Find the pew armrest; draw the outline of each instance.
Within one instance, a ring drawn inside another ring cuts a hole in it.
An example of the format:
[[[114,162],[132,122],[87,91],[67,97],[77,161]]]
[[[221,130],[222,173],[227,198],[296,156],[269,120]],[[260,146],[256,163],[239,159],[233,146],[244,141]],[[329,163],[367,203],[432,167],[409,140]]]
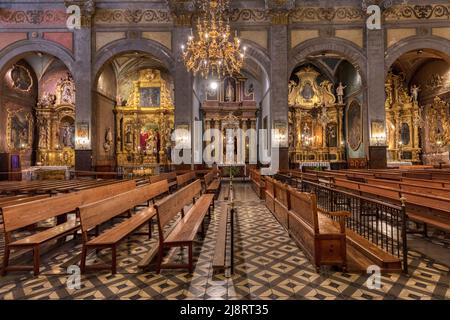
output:
[[[332,217],[338,218],[338,220],[340,227],[340,231],[341,233],[345,233],[345,219],[351,217],[351,213],[347,211],[339,211],[331,212],[327,211],[319,210],[321,212]]]

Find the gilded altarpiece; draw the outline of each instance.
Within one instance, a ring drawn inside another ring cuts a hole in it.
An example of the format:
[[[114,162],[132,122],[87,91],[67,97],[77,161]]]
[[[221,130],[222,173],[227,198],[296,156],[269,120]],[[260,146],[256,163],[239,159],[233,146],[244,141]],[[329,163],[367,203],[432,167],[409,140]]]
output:
[[[206,144],[212,142],[214,145],[214,150],[218,150],[217,158],[219,166],[231,163],[239,163],[241,164],[249,162],[249,137],[241,137],[243,143],[239,146],[236,134],[238,129],[242,129],[241,133],[245,135],[248,129],[256,129],[258,107],[255,100],[254,86],[245,76],[237,74],[232,77],[226,77],[217,83],[217,88],[213,89],[209,88],[206,93],[206,99],[203,103],[201,109],[203,113],[203,129],[206,133],[210,129],[216,129],[222,132],[223,139],[215,141],[205,133]],[[229,141],[230,135],[227,136],[227,130],[231,130],[235,136],[234,141]],[[237,156],[239,147],[243,148],[238,152],[243,156],[239,160]],[[234,149],[234,154],[230,154],[230,149]]]
[[[424,162],[427,164],[433,164],[433,165],[448,161],[448,155],[445,157],[445,153],[450,151],[450,104],[439,97],[435,97],[432,104],[428,105],[424,108],[425,135],[424,139],[427,143],[424,152]]]
[[[321,74],[310,66],[298,70],[295,74],[299,81],[290,80],[289,85],[289,155],[291,164],[300,164],[304,162],[341,162],[345,161],[345,153],[343,133],[343,118],[344,104],[338,102],[333,92],[333,83],[328,80],[324,80],[319,83],[318,79]]]
[[[421,151],[420,144],[420,127],[421,111],[418,102],[409,94],[408,89],[405,83],[405,79],[402,74],[398,75],[389,71],[385,85],[386,89],[386,100],[385,104],[386,116],[387,138],[388,150],[388,161],[394,162],[399,161],[410,161],[414,163],[421,163],[420,156]]]
[[[159,164],[168,164],[170,159],[171,139],[171,135],[174,125],[174,107],[169,89],[168,83],[162,78],[159,70],[149,69],[145,69],[139,71],[139,79],[133,82],[132,92],[128,98],[126,105],[122,106],[118,105],[114,109],[117,132],[116,139],[116,147],[117,165],[120,167],[133,167],[139,165],[144,165],[153,166]]]
[[[57,83],[55,93],[44,93],[37,103],[36,112],[36,116],[38,136],[38,147],[37,164],[47,166],[75,166],[75,88],[73,78],[69,73],[67,76],[60,79]]]

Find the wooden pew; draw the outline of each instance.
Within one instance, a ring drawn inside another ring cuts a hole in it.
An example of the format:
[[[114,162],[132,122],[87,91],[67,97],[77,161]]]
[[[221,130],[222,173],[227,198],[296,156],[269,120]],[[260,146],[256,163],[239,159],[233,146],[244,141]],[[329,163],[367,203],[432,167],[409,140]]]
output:
[[[273,181],[274,189],[274,211],[273,213],[275,217],[283,227],[287,230],[289,229],[288,225],[289,197],[288,191],[287,189],[287,185],[275,180]]]
[[[71,193],[2,208],[5,236],[5,246],[3,268],[3,276],[7,271],[28,270],[33,270],[35,275],[39,274],[40,258],[40,246],[52,240],[58,239],[74,233],[81,227],[77,220],[62,222],[53,227],[41,232],[37,232],[29,236],[17,240],[13,240],[13,233],[18,230],[23,228],[51,218],[57,218],[68,213],[76,211],[76,208],[84,204],[94,202],[116,194],[128,191],[136,187],[134,180],[128,180],[123,182],[91,189],[79,192]],[[9,263],[10,250],[29,250],[32,249],[34,259],[33,266],[10,266]]]
[[[162,173],[159,175],[150,176],[149,180],[151,184],[152,183],[153,183],[164,180],[167,180],[169,186],[169,190],[177,186],[177,176],[176,172],[169,172],[167,173]]]
[[[288,186],[289,198],[290,206],[288,214],[288,219],[289,233],[300,246],[308,257],[312,262],[318,272],[321,265],[330,265],[341,266],[345,272],[347,267],[346,248],[346,231],[344,218],[351,216],[349,212],[320,212],[317,207],[316,197],[314,194],[302,193]],[[328,216],[336,218],[339,222],[331,220]]]
[[[217,199],[220,192],[220,185],[221,187],[220,179],[214,171],[211,171],[204,175],[204,180],[206,193],[211,193],[215,195],[215,199]]]
[[[338,189],[343,189],[357,194],[382,200],[386,200],[394,204],[398,205],[402,203],[402,198],[405,202],[407,211],[407,215],[410,220],[424,225],[423,234],[427,235],[427,224],[444,231],[450,232],[450,199],[444,197],[398,189],[382,186],[370,185],[363,183],[358,183],[340,179],[335,179],[335,184]]]
[[[226,206],[223,211],[220,218],[216,237],[216,241],[213,258],[212,267],[215,272],[225,270],[226,264],[226,249],[227,229],[228,221],[230,213],[231,208]]]
[[[260,170],[261,169],[256,169],[252,168],[251,170],[250,168],[250,177],[252,188],[258,196],[260,199],[264,199],[265,193],[265,180],[264,176],[261,175]]]
[[[177,186],[179,188],[180,188],[188,184],[192,181],[196,179],[196,176],[195,171],[190,171],[184,174],[176,176]]]
[[[91,239],[89,237],[88,232],[106,222],[126,212],[131,212],[136,207],[145,203],[149,206],[149,201],[161,195],[169,192],[169,187],[166,179],[161,181],[150,184],[92,203],[79,207],[77,210],[80,220],[82,234],[83,244],[81,260],[81,270],[84,274],[87,268],[100,269],[111,268],[112,274],[116,274],[116,251],[118,243],[146,223],[149,223],[149,238],[151,238],[151,220],[157,214],[153,207],[149,207],[139,210],[131,217],[100,234]],[[94,248],[101,249],[106,248],[110,248],[112,252],[112,261],[111,266],[100,265],[86,266],[87,251]]]
[[[188,268],[191,274],[193,271],[193,243],[195,236],[201,227],[203,235],[204,231],[203,221],[206,215],[210,211],[214,201],[214,194],[202,194],[201,180],[196,180],[169,196],[159,201],[155,205],[158,219],[159,241],[159,247],[157,267],[157,273],[160,273],[161,268]],[[165,247],[183,247],[188,245],[188,264],[162,264]],[[181,218],[177,220],[167,233],[164,228],[181,212]],[[192,203],[192,206],[186,213],[184,207]]]
[[[265,203],[267,207],[273,215],[275,212],[275,191],[274,186],[275,180],[268,176],[265,179],[265,187],[266,185],[265,194]]]

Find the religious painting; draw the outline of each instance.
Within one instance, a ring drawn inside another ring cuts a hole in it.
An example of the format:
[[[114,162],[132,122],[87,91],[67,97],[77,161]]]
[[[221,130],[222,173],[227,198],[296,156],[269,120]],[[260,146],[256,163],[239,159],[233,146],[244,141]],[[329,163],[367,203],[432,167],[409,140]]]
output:
[[[160,147],[160,137],[158,127],[155,123],[147,123],[141,128],[140,135],[140,144],[139,144],[141,152],[148,155],[157,155]]]
[[[331,123],[327,125],[326,130],[326,142],[327,146],[331,148],[335,148],[338,147],[338,127],[336,123]]]
[[[347,113],[347,140],[350,147],[353,151],[357,151],[361,145],[362,139],[362,127],[361,106],[357,101],[353,101],[348,108]]]
[[[69,117],[65,117],[61,120],[59,129],[60,145],[61,148],[67,148],[65,147],[74,148],[75,146],[75,129],[74,120]]]
[[[400,131],[401,141],[404,146],[405,144],[405,146],[410,144],[410,128],[408,124],[407,123],[403,123],[402,122]]]
[[[13,87],[19,90],[24,91],[29,91],[33,84],[33,81],[30,73],[28,69],[25,67],[21,65],[14,65],[11,70],[10,72],[10,76],[13,84]]]
[[[159,107],[160,105],[160,87],[142,87],[144,88],[140,88],[140,106],[143,107]]]
[[[8,110],[8,144],[10,149],[16,150],[25,149],[30,147],[32,143],[32,118],[30,112],[24,112],[20,109],[21,110],[12,111]]]
[[[227,77],[224,81],[224,101],[227,102],[235,102],[236,100],[236,83],[235,79],[231,77]]]

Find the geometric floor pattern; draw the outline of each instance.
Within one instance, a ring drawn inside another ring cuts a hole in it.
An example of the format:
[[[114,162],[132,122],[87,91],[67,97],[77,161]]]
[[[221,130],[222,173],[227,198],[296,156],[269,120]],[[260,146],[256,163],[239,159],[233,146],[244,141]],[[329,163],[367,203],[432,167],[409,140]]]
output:
[[[381,289],[369,289],[366,284],[369,275],[337,272],[330,269],[323,269],[318,273],[298,247],[253,192],[248,183],[235,183],[236,194],[235,243],[234,274],[213,274],[212,265],[217,227],[222,210],[226,203],[221,195],[216,203],[216,210],[206,224],[207,230],[204,240],[199,238],[194,247],[195,272],[191,275],[185,270],[163,270],[159,275],[154,272],[153,266],[144,272],[136,266],[158,239],[156,229],[151,240],[144,236],[132,236],[118,247],[118,273],[114,276],[108,271],[93,271],[81,276],[80,289],[69,289],[67,267],[73,264],[78,264],[81,245],[76,241],[72,240],[52,250],[42,256],[41,274],[36,277],[27,272],[11,272],[5,277],[0,277],[0,299],[153,299],[157,300],[176,299],[231,299],[261,300],[268,299],[314,299],[319,300],[352,299],[370,300],[375,299],[404,299],[421,300],[450,298],[450,272],[449,267],[434,261],[421,253],[409,251],[409,275],[397,274],[383,274],[381,280]],[[166,259],[175,260],[186,259],[187,250],[174,249],[167,253]],[[104,250],[97,256],[94,252],[89,255],[88,264],[101,260],[109,261],[109,252]]]

